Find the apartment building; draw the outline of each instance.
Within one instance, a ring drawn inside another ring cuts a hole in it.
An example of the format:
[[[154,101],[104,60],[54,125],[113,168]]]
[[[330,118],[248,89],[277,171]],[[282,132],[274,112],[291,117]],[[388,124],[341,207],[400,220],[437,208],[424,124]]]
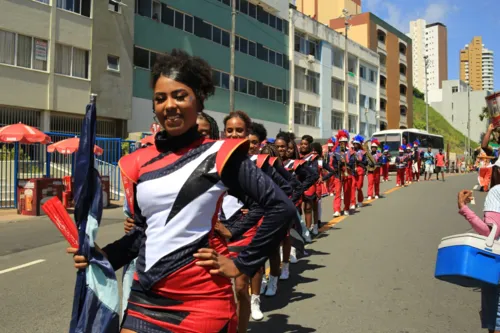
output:
[[[170,51],[175,48],[183,49],[189,53],[203,58],[212,66],[216,87],[216,94],[210,97],[205,104],[206,109],[222,126],[222,121],[229,111],[230,36],[231,26],[231,0],[161,0],[136,0],[135,9],[133,104],[132,118],[128,126],[129,132],[142,132],[148,130],[153,118],[151,103],[152,93],[150,86],[150,71],[158,54]],[[236,2],[238,14],[236,19],[235,84],[235,109],[245,110],[252,119],[265,125],[270,136],[276,135],[279,130],[288,128],[290,73],[288,46],[289,34],[288,9],[289,3],[285,0],[247,1],[241,0]]]
[[[379,109],[380,101],[379,95],[380,87],[378,81],[380,72],[379,65],[379,57],[377,53],[350,40],[348,42],[348,68],[344,69],[345,37],[339,33],[304,14],[291,8],[290,13],[290,32],[289,49],[290,58],[291,84],[289,114],[289,130],[294,131],[298,136],[309,134],[317,138],[329,138],[339,130],[344,128],[345,106],[345,98],[348,102],[348,129],[351,134],[359,133],[365,136],[369,137],[380,128],[380,124],[387,122],[385,114]],[[348,82],[345,82],[345,70],[349,71]],[[345,83],[348,85],[348,96],[344,94]]]
[[[331,19],[339,17],[343,15],[343,11],[346,10],[351,15],[356,15],[362,13],[361,0],[296,0],[295,3],[297,10],[314,19],[326,25],[328,25]]]
[[[349,22],[348,38],[373,51],[378,53],[380,57],[380,74],[379,78],[380,92],[380,115],[385,116],[386,122],[381,120],[380,129],[413,128],[413,88],[412,65],[412,39],[372,13],[363,13],[357,15],[353,15]],[[345,18],[335,18],[330,20],[329,27],[341,33],[345,33]]]
[[[442,89],[442,81],[448,79],[448,69],[447,30],[446,26],[439,22],[435,23],[429,24],[423,19],[419,19],[410,22],[410,31],[408,35],[412,40],[413,74],[413,85],[421,91],[425,93],[426,89],[425,83],[427,79],[427,90]],[[426,77],[426,63],[425,58],[427,58],[427,78]]]
[[[473,90],[482,90],[493,91],[494,87],[494,55],[493,51],[487,49],[482,42],[482,36],[475,36],[469,44],[465,45],[465,48],[460,51],[460,79],[470,85]]]
[[[97,135],[112,137],[125,135],[126,121],[131,115],[133,33],[133,0],[122,0],[125,7],[109,1],[83,0],[0,0],[0,93],[0,126],[21,121],[46,131],[72,133],[80,133],[83,115],[91,93],[97,94],[98,120]]]

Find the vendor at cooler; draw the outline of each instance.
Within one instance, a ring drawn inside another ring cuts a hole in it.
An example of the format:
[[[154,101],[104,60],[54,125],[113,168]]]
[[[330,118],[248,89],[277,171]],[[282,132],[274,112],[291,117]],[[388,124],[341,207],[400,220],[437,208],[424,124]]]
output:
[[[458,203],[459,213],[464,216],[476,232],[483,236],[488,236],[491,231],[490,225],[496,224],[498,228],[495,237],[497,240],[500,235],[500,186],[496,186],[500,184],[500,159],[493,167],[491,181],[490,185],[491,189],[485,199],[484,212],[484,218],[482,219],[475,214],[467,205],[472,199],[472,192],[468,190],[463,190],[458,193]],[[500,332],[500,311],[497,310],[500,308],[500,286],[490,285],[481,288],[481,318],[482,328],[486,329],[490,332]]]
[[[490,140],[492,135],[495,130],[494,124],[490,124],[487,131],[484,136],[481,144],[481,148],[485,153],[488,156],[494,156],[496,159],[491,162],[495,163],[498,158],[498,150],[495,152],[489,145]],[[500,135],[493,135],[493,141],[494,141],[498,144],[500,144]]]

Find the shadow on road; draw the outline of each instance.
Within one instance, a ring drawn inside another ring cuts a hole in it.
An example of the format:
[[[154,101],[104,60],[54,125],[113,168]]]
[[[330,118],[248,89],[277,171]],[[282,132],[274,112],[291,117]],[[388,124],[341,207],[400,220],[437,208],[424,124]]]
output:
[[[288,320],[289,316],[281,314],[273,314],[269,315],[267,320],[260,322],[251,322],[249,325],[249,331],[247,332],[254,333],[281,332],[286,333],[305,333],[316,332],[316,330],[312,328],[309,328],[298,325],[292,324],[288,324]]]

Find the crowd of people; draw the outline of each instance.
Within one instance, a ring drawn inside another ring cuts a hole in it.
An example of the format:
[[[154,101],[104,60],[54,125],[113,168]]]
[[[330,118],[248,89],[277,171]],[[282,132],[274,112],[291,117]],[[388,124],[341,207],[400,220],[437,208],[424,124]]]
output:
[[[292,270],[290,266],[306,254],[303,244],[310,243],[321,227],[321,198],[330,195],[334,196],[334,216],[347,215],[362,206],[364,199],[363,186],[365,175],[368,182],[368,199],[380,198],[380,181],[389,181],[389,148],[380,144],[377,139],[366,140],[360,134],[351,139],[347,131],[341,130],[324,147],[308,135],[301,136],[299,145],[293,133],[281,132],[269,139],[264,125],[255,122],[243,111],[230,112],[223,121],[224,140],[220,140],[218,123],[203,111],[205,102],[215,91],[210,67],[204,60],[175,49],[169,54],[158,57],[152,71],[152,80],[154,115],[162,129],[150,144],[120,159],[121,172],[134,187],[126,206],[125,236],[100,249],[115,270],[125,267],[124,294],[126,299],[121,333],[147,332],[246,332],[250,318],[262,321],[261,294],[271,298],[277,294],[279,281],[288,279]],[[429,151],[422,160],[417,140],[413,145],[401,146],[396,157],[397,186],[405,186],[419,181],[421,165],[428,162],[444,163]],[[82,270],[88,266],[88,259],[77,254],[77,249],[68,249],[74,255],[75,267]],[[269,277],[263,270],[269,260]]]

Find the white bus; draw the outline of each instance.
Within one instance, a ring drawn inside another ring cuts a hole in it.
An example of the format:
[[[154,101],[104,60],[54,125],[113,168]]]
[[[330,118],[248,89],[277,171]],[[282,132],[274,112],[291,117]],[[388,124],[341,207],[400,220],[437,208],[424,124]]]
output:
[[[403,144],[412,143],[418,139],[420,142],[419,148],[423,151],[427,151],[427,148],[430,146],[435,154],[441,149],[444,149],[444,139],[442,135],[431,134],[424,130],[412,129],[395,129],[393,130],[386,130],[375,132],[372,136],[372,138],[376,138],[380,141],[381,145],[388,145],[391,156],[390,169],[394,169],[395,158],[398,154],[399,147]]]

